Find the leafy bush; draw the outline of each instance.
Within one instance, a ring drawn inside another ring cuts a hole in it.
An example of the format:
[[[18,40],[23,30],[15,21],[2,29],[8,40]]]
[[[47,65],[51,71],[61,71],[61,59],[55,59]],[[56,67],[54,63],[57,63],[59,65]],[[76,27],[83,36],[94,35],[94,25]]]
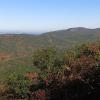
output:
[[[30,85],[32,82],[25,77],[21,74],[14,74],[16,73],[12,74],[8,77],[7,84],[9,85],[9,89],[10,89],[9,93],[14,95],[16,99],[17,98],[24,98],[28,97],[29,91],[29,89],[28,89]]]
[[[61,64],[63,64],[63,56],[57,53],[59,52],[55,49],[57,48],[52,47],[49,47],[45,48],[39,49],[34,52],[33,59],[33,65],[41,69],[42,70],[47,69],[49,71],[54,68],[56,68],[59,67],[57,68],[61,67]]]
[[[66,69],[62,70],[62,71],[59,75],[59,72],[55,73],[51,73],[50,77],[46,79],[50,82],[47,88],[48,90],[48,95],[50,98],[50,100],[81,100],[88,99],[95,100],[98,96],[100,100],[100,98],[99,94],[100,90],[100,60],[98,59],[100,56],[100,43],[96,44],[83,45],[83,46],[78,48],[74,53],[70,54],[72,55],[66,54],[69,55],[69,60],[67,56],[67,60],[66,65],[67,65]],[[75,52],[77,53],[75,54],[74,54]]]

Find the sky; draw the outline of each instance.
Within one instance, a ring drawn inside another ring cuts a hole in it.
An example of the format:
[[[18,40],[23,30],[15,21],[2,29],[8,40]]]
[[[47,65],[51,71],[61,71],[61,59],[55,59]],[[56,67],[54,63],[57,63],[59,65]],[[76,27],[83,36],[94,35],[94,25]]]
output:
[[[5,31],[15,31],[34,32],[44,32],[57,30],[70,28],[73,27],[83,27],[92,28],[96,28],[100,27],[100,0],[0,0],[0,30]]]

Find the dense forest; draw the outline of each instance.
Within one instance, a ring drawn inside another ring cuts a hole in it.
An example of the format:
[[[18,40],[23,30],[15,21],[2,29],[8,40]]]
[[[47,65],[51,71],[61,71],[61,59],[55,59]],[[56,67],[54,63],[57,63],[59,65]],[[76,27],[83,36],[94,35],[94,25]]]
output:
[[[86,43],[71,49],[57,50],[59,49],[53,46],[38,48],[39,49],[35,50],[31,59],[33,64],[30,69],[24,72],[13,72],[9,74],[7,74],[7,78],[2,82],[0,84],[0,100],[82,100],[86,99],[95,100],[98,96],[98,100],[100,99],[100,94],[99,96],[100,90],[100,41],[96,42],[88,43]]]

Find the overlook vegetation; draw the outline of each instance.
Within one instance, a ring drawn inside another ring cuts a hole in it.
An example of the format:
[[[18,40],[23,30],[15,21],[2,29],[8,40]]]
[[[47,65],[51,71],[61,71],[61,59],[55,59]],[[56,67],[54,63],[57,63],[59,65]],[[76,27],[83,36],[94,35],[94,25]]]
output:
[[[35,50],[31,60],[33,64],[30,68],[24,70],[25,67],[22,68],[23,71],[19,73],[19,71],[17,72],[18,71],[13,72],[8,75],[6,80],[0,85],[0,95],[1,99],[6,100],[14,100],[18,99],[27,100],[82,100],[87,99],[94,100],[98,97],[100,100],[99,92],[100,94],[100,41],[97,42],[89,43],[88,43],[75,47],[77,48],[71,49],[65,49],[61,51],[61,49],[59,52],[58,48],[57,48],[53,46],[47,47],[43,47],[36,50]]]

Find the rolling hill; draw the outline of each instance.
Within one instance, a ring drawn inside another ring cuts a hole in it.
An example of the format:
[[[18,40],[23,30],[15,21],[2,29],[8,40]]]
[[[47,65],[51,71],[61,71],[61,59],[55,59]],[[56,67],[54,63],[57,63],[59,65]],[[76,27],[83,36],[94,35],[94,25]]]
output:
[[[8,54],[8,53],[12,55],[23,56],[31,54],[31,51],[32,53],[34,49],[44,46],[55,45],[56,47],[67,48],[72,47],[72,46],[77,44],[78,43],[82,43],[84,42],[97,40],[100,36],[100,30],[99,28],[95,29],[91,29],[80,27],[76,27],[78,28],[72,28],[65,30],[56,31],[52,32],[44,33],[40,35],[24,34],[1,34],[0,37],[0,55],[3,51],[3,54]]]
[[[49,46],[55,46],[60,49],[61,48],[70,48],[78,44],[90,41],[94,41],[100,38],[100,28],[95,29],[91,29],[80,27],[76,27],[78,28],[72,28],[64,30],[55,31],[41,34],[40,35],[24,34],[0,34],[0,61],[6,61],[11,59],[15,59],[17,57],[22,57],[31,56],[35,49],[42,47]]]

